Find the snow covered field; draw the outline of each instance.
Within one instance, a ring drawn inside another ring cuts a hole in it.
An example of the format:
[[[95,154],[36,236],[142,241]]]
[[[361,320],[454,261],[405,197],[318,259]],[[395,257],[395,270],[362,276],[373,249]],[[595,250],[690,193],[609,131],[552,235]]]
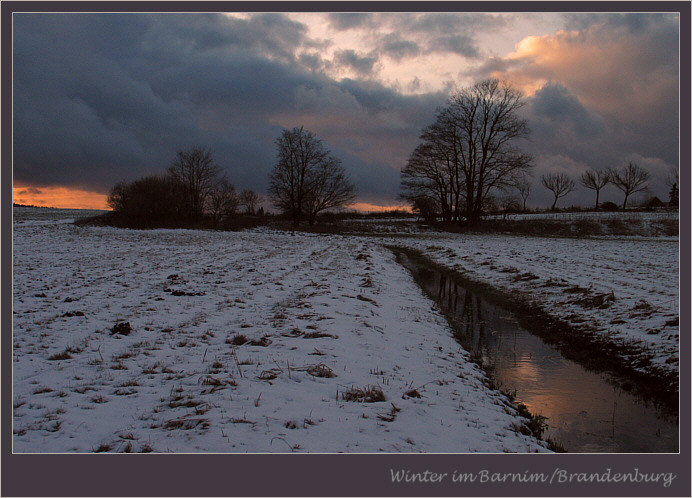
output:
[[[220,232],[177,230],[135,231],[54,223],[41,225],[22,222],[14,225],[13,354],[14,452],[289,452],[545,452],[544,444],[516,432],[523,420],[503,395],[484,386],[484,376],[452,337],[450,328],[405,271],[375,239],[268,232]],[[471,245],[452,240],[436,244],[470,249]]]
[[[679,357],[678,351],[679,329],[678,325],[679,251],[678,238],[552,238],[500,235],[438,234],[418,238],[399,238],[390,242],[422,251],[436,262],[459,271],[473,279],[489,283],[496,287],[524,294],[539,303],[549,312],[576,326],[588,326],[616,341],[625,341],[636,344],[654,355],[652,365],[641,364],[640,370],[651,370],[651,366],[677,372]]]
[[[175,452],[545,452],[544,444],[516,432],[523,420],[503,395],[486,387],[483,375],[455,341],[445,320],[383,244],[416,248],[437,262],[475,279],[532,298],[550,313],[577,326],[584,326],[620,341],[635,343],[653,355],[653,364],[635,363],[639,369],[678,371],[678,238],[630,237],[566,238],[444,233],[414,226],[391,238],[395,223],[366,237],[277,232],[260,228],[245,232],[177,230],[138,231],[68,225],[80,213],[43,211],[36,216],[22,208],[14,210],[14,393],[14,452],[168,451]]]

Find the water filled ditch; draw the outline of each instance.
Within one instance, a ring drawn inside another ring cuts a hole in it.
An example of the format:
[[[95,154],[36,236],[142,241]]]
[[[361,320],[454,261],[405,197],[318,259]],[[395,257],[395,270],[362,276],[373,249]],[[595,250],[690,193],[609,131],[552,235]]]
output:
[[[457,340],[478,362],[482,363],[495,384],[505,392],[513,393],[517,402],[525,404],[532,414],[547,417],[543,436],[560,444],[569,452],[582,452],[649,453],[678,451],[678,428],[676,416],[660,407],[618,387],[609,374],[590,371],[579,364],[563,356],[558,350],[524,328],[512,313],[462,286],[447,274],[418,259],[413,259],[403,252],[394,250],[399,262],[410,271],[419,285],[446,313],[455,328]]]

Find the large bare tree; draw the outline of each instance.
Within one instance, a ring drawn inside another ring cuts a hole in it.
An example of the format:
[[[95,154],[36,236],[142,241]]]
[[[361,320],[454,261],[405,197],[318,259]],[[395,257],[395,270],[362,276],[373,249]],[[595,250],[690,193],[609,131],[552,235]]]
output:
[[[290,130],[284,130],[276,141],[277,151],[277,162],[269,176],[269,192],[274,205],[291,216],[294,225],[298,225],[301,219],[307,216],[310,222],[314,221],[316,215],[326,209],[338,207],[354,198],[354,189],[338,159],[331,155],[322,142],[315,134],[301,127],[297,127]]]
[[[493,189],[501,189],[511,186],[513,178],[519,171],[530,169],[532,158],[528,155],[523,153],[515,146],[517,139],[529,138],[529,130],[526,120],[520,117],[519,111],[525,105],[522,93],[507,83],[491,78],[454,94],[450,100],[449,110],[451,122],[455,125],[461,148],[459,156],[461,174],[465,185],[466,217],[469,225],[474,225],[479,221],[484,201]]]
[[[202,217],[208,196],[219,180],[221,169],[213,160],[212,152],[201,147],[193,147],[186,150],[179,150],[168,170],[170,177],[181,186],[184,193],[184,200],[186,207],[186,211],[191,221],[199,221]]]
[[[564,173],[548,173],[541,176],[541,181],[544,186],[554,194],[554,201],[551,207],[551,211],[555,210],[558,199],[565,196],[575,190],[575,183],[569,176]]]
[[[626,167],[610,171],[610,176],[612,184],[624,193],[623,210],[626,209],[626,205],[629,197],[633,194],[646,190],[649,177],[649,173],[634,163],[630,162]]]
[[[444,219],[454,220],[464,218],[469,226],[476,224],[480,219],[485,201],[493,190],[503,190],[511,186],[518,172],[528,170],[531,166],[532,158],[515,147],[517,140],[529,137],[527,122],[518,114],[524,103],[522,94],[507,83],[494,79],[489,79],[457,92],[452,95],[444,108],[439,110],[435,124],[425,129],[421,137],[423,143],[414,151],[402,173],[402,197],[412,202],[419,195],[430,197],[439,204]]]
[[[580,182],[585,188],[596,191],[596,200],[595,209],[597,210],[599,206],[599,198],[601,189],[611,182],[610,174],[609,171],[597,170],[587,170],[580,176]]]

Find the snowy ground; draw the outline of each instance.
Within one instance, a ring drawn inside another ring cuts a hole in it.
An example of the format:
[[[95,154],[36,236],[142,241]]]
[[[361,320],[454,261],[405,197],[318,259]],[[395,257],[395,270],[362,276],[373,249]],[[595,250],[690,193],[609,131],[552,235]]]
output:
[[[475,279],[506,290],[522,293],[540,304],[551,313],[577,326],[587,326],[618,341],[633,343],[654,354],[653,366],[677,372],[679,355],[678,299],[679,275],[679,250],[677,238],[637,238],[633,237],[609,238],[551,238],[499,235],[438,234],[423,237],[391,239],[390,243],[421,250],[435,261]],[[643,365],[642,370],[650,370],[649,366]]]
[[[99,210],[71,209],[39,208],[35,207],[22,207],[13,208],[13,226],[48,225],[62,223],[73,223],[75,219],[99,215],[107,211]]]
[[[14,452],[156,451],[161,452],[510,452],[547,451],[537,441],[514,430],[523,421],[502,395],[485,387],[482,374],[453,339],[449,327],[393,256],[373,239],[264,232],[138,231],[76,226],[57,223],[38,225],[15,223],[13,236]],[[354,388],[379,387],[386,401],[370,402],[343,399],[360,395]],[[111,332],[119,322],[128,322],[132,329],[127,336]]]

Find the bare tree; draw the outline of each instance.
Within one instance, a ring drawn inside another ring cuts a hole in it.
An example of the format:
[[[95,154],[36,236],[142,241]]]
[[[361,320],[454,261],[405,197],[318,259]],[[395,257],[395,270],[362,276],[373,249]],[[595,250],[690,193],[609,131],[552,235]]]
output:
[[[479,83],[452,96],[449,107],[450,117],[456,128],[460,147],[459,164],[465,188],[466,216],[469,225],[474,225],[479,221],[485,199],[493,189],[500,189],[510,186],[514,175],[531,167],[532,158],[528,155],[520,152],[515,145],[516,140],[528,138],[529,132],[526,120],[519,116],[519,112],[525,104],[522,93],[515,89],[510,84],[494,79],[490,79]]]
[[[669,194],[669,207],[678,208],[679,206],[679,169],[671,167],[667,178],[665,183],[670,187]]]
[[[436,217],[439,210],[439,206],[434,198],[422,196],[409,199],[411,203],[413,212],[417,213],[419,217],[424,219],[427,223],[432,223],[436,221]]]
[[[208,195],[217,183],[220,175],[220,169],[213,159],[211,151],[198,147],[178,151],[168,171],[171,178],[183,187],[184,199],[190,221],[197,221],[201,219]]]
[[[489,79],[453,94],[445,107],[438,111],[436,123],[425,129],[421,136],[423,143],[414,151],[402,173],[402,197],[410,200],[422,195],[434,198],[440,206],[444,219],[455,220],[464,216],[469,227],[476,224],[480,219],[485,201],[493,190],[501,190],[511,186],[516,173],[531,168],[532,158],[515,147],[516,140],[528,138],[529,130],[525,119],[519,117],[519,111],[524,105],[523,95],[508,84],[495,79]]]
[[[238,205],[238,196],[234,186],[224,177],[210,190],[207,201],[208,211],[211,216],[213,225],[217,226],[221,219],[231,217],[236,213]]]
[[[259,196],[255,191],[245,189],[240,195],[239,202],[245,209],[246,214],[253,215],[255,214],[256,208],[259,201]]]
[[[450,186],[450,180],[437,156],[432,150],[432,145],[428,143],[423,143],[414,150],[401,172],[401,190],[400,198],[409,203],[415,208],[424,206],[428,219],[430,215],[430,209],[433,205],[444,221],[456,221],[455,213],[458,213]]]
[[[526,203],[530,195],[532,189],[532,185],[526,177],[522,177],[516,181],[514,185],[515,188],[518,192],[522,200],[522,211],[525,212],[526,210]]]
[[[460,174],[458,153],[459,149],[455,126],[450,123],[448,113],[442,109],[438,114],[436,122],[432,125],[425,128],[420,137],[423,141],[413,152],[401,172],[401,193],[399,197],[413,205],[435,205],[439,208],[439,213],[444,221],[459,221],[461,216],[464,187],[462,178]],[[433,203],[425,201],[421,204],[420,199],[431,199]]]
[[[563,197],[575,190],[575,182],[567,175],[563,173],[548,173],[541,176],[542,184],[554,194],[554,201],[551,207],[551,211],[554,211],[559,198]]]
[[[600,190],[611,182],[610,173],[607,171],[597,170],[599,171],[587,170],[580,176],[580,183],[587,189],[595,190],[596,194],[596,200],[595,209],[598,210],[599,202]]]
[[[611,170],[610,174],[611,182],[616,187],[624,193],[623,210],[626,209],[628,198],[633,194],[646,190],[648,181],[650,176],[648,172],[631,162],[625,167],[618,170]]]
[[[269,176],[270,185],[269,190],[274,205],[291,216],[294,225],[298,225],[301,219],[307,215],[310,222],[322,210],[339,206],[353,198],[354,188],[337,158],[333,157],[314,133],[299,127],[289,130],[284,130],[276,141],[277,151],[277,162]]]
[[[314,169],[310,186],[305,198],[305,212],[308,218],[309,224],[313,224],[318,213],[327,209],[336,208],[354,200],[355,196],[354,187],[346,176],[345,170],[341,167],[339,160],[333,157],[329,157]]]
[[[510,194],[505,194],[499,197],[498,202],[500,208],[504,219],[506,218],[508,214],[518,212],[521,208],[518,199],[514,196]]]

